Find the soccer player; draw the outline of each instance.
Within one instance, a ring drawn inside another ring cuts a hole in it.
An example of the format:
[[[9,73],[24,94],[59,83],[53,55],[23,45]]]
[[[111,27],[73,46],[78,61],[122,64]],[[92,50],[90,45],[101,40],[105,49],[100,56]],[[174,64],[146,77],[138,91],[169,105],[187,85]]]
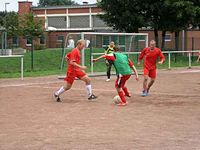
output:
[[[66,55],[66,59],[68,63],[67,73],[67,77],[64,79],[66,82],[59,90],[54,93],[54,96],[57,102],[61,102],[60,95],[64,93],[66,91],[70,90],[72,86],[75,79],[75,78],[79,78],[80,80],[84,81],[86,85],[86,89],[89,97],[88,100],[92,101],[97,98],[92,92],[91,80],[90,79],[85,72],[81,71],[84,70],[88,69],[87,68],[86,66],[81,66],[80,63],[81,57],[80,52],[85,46],[85,41],[83,40],[79,40],[76,45],[76,49],[75,47],[71,52]]]
[[[106,59],[107,73],[107,80],[105,81],[109,82],[110,80],[111,74],[112,64],[113,66],[113,61],[111,60]],[[110,44],[105,50],[105,55],[113,55],[114,51],[115,43],[114,42],[110,42]]]
[[[117,91],[119,96],[120,96],[121,101],[122,102],[117,105],[119,106],[126,106],[127,104],[127,102],[125,96],[130,97],[132,97],[131,96],[126,86],[125,85],[127,81],[131,76],[132,73],[131,68],[135,73],[137,82],[139,80],[138,75],[138,73],[135,67],[130,59],[125,55],[121,53],[119,48],[115,47],[114,50],[116,52],[111,55],[103,55],[93,60],[93,62],[95,62],[102,58],[107,58],[105,59],[113,61],[113,64],[116,70],[117,78],[115,85]]]
[[[159,48],[156,47],[156,43],[153,39],[150,43],[150,47],[144,49],[139,56],[138,66],[139,65],[141,64],[141,61],[144,57],[144,63],[143,70],[144,74],[143,89],[141,96],[145,97],[148,96],[150,88],[151,88],[155,81],[156,77],[156,67],[157,59],[160,58],[160,61],[157,63],[161,65],[165,60],[165,58],[162,52]],[[147,83],[148,81],[148,76],[151,79],[149,83]]]

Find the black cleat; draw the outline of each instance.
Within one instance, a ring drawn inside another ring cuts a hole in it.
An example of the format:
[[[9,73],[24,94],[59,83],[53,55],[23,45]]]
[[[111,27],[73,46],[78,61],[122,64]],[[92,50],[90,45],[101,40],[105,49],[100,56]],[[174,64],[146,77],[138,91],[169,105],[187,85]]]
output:
[[[54,98],[56,102],[61,102],[61,100],[59,96],[55,94],[54,93]]]
[[[93,94],[87,99],[90,101],[95,101],[98,97]]]

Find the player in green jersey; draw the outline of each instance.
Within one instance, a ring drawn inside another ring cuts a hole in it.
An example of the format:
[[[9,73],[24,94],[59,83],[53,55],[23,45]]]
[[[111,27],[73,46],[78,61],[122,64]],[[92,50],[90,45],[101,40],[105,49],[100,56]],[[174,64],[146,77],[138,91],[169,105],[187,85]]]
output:
[[[133,70],[136,76],[136,80],[138,81],[139,80],[138,75],[137,69],[135,67],[132,61],[124,54],[120,53],[120,49],[117,47],[114,48],[115,53],[114,53],[111,55],[106,55],[106,54],[99,57],[93,60],[93,62],[95,62],[102,58],[113,61],[113,64],[116,70],[117,79],[115,85],[117,92],[121,99],[121,103],[118,104],[118,106],[126,106],[127,104],[127,102],[125,96],[130,97],[131,97],[130,93],[128,91],[127,87],[125,85],[128,79],[131,77],[132,71]]]

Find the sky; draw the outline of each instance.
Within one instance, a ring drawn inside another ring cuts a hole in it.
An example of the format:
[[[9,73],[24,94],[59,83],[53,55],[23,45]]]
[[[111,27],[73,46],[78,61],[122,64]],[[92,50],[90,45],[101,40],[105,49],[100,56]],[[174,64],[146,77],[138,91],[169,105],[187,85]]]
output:
[[[18,1],[25,1],[27,0],[0,0],[0,11],[5,11],[5,3],[9,3],[11,4],[7,5],[7,11],[18,11]],[[28,1],[32,1],[34,6],[36,6],[39,1],[40,0],[28,0]],[[97,1],[95,0],[87,0],[91,3],[95,3]],[[81,4],[82,2],[82,0],[74,0],[77,2]]]

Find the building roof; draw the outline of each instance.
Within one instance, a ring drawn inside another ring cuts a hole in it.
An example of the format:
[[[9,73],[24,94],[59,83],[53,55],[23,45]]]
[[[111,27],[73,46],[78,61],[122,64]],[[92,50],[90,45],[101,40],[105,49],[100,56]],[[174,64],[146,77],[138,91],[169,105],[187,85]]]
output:
[[[31,8],[34,10],[49,9],[60,9],[75,8],[84,8],[93,7],[97,7],[97,5],[95,4],[86,4],[84,5],[72,5],[58,6],[47,6],[45,7],[41,6],[43,7],[39,6],[32,6]]]

